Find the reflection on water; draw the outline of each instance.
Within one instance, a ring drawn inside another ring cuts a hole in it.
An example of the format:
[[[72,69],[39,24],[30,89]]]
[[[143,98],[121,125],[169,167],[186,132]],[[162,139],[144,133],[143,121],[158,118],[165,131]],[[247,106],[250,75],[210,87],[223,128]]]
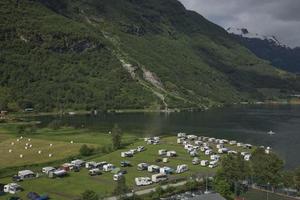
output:
[[[212,110],[204,112],[198,112],[172,113],[168,114],[162,113],[134,113],[112,114],[100,114],[97,116],[66,116],[61,119],[65,122],[70,125],[108,132],[112,127],[117,122],[123,131],[135,133],[141,136],[169,134],[175,135],[177,132],[181,131],[193,134],[203,135],[236,140],[257,145],[271,146],[281,157],[285,159],[287,163],[287,167],[295,167],[300,165],[300,156],[297,155],[300,153],[300,137],[299,133],[300,127],[300,106],[244,106],[240,107],[234,107]],[[38,117],[44,126],[56,117],[50,116],[44,117]],[[277,133],[271,136],[266,133],[271,130]]]

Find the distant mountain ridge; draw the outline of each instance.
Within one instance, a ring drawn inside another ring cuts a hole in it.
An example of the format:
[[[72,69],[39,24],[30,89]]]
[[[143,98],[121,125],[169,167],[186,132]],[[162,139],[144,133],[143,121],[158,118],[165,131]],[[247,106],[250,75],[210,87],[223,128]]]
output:
[[[228,33],[232,34],[239,42],[253,52],[257,56],[263,59],[270,61],[272,65],[281,69],[291,72],[296,73],[300,73],[300,47],[292,48],[284,44],[277,39],[276,36],[265,36],[255,33],[251,33],[245,28],[233,28],[231,27],[227,29]]]
[[[35,0],[24,0],[20,1],[2,0],[0,4],[0,77],[0,108],[16,111],[31,107],[38,111],[108,109],[140,109],[197,108],[204,109],[214,106],[250,101],[278,100],[300,91],[299,81],[295,75],[273,67],[266,61],[258,58],[246,48],[241,45],[222,28],[210,22],[196,12],[186,10],[178,0]]]

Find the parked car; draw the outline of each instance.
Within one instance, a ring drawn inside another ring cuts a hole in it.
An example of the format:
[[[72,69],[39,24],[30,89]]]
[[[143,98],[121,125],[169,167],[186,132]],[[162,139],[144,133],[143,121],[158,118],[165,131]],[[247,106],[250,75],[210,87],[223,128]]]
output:
[[[121,161],[121,167],[131,167],[131,163],[128,161]]]

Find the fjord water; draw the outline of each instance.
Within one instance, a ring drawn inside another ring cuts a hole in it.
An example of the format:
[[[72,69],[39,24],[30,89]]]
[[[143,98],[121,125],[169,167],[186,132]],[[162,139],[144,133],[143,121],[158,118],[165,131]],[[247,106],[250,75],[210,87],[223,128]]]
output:
[[[215,109],[203,112],[162,113],[133,113],[111,114],[100,114],[96,116],[86,115],[70,116],[66,116],[61,119],[65,122],[70,125],[108,132],[109,132],[116,122],[124,132],[129,132],[137,134],[141,136],[162,135],[162,134],[175,135],[179,132],[185,132],[190,134],[194,134],[235,140],[259,146],[262,145],[272,147],[286,162],[287,168],[292,168],[300,166],[300,106],[282,105],[274,105],[270,106],[240,106]],[[55,117],[39,117],[43,124],[45,125]],[[274,131],[276,135],[268,135],[267,132],[271,130]]]

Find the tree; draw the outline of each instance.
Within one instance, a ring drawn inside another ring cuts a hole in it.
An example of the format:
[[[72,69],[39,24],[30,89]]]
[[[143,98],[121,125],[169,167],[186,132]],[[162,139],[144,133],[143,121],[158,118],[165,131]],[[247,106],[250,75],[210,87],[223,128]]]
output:
[[[222,180],[228,183],[237,196],[242,192],[241,189],[240,185],[242,181],[247,180],[247,179],[250,175],[250,171],[251,171],[249,164],[245,161],[241,155],[227,155],[226,157],[222,158],[221,162],[221,166],[217,173],[216,177],[218,181]]]
[[[122,135],[122,131],[121,130],[118,126],[119,125],[115,124],[113,129],[112,132],[112,146],[114,150],[116,150],[120,148],[121,148]]]
[[[89,147],[85,144],[83,145],[82,145],[79,151],[82,156],[89,156],[93,154],[94,153],[94,149]]]
[[[219,178],[215,178],[214,182],[213,183],[213,187],[216,192],[220,193],[223,197],[227,198],[231,196],[232,194],[231,187],[230,182],[229,184],[226,180]]]
[[[113,194],[121,197],[122,199],[122,195],[127,193],[129,190],[128,186],[126,184],[126,180],[125,176],[122,176],[121,179],[120,178],[117,182],[117,185],[114,190]]]
[[[300,190],[300,168],[297,168],[294,172],[294,176],[293,181],[298,191]]]
[[[99,198],[97,194],[93,191],[89,190],[86,190],[86,191],[82,193],[81,198],[81,200],[98,200]]]
[[[253,172],[253,175],[257,182],[261,184],[269,184],[273,187],[274,187],[280,182],[281,176],[282,171],[284,166],[284,162],[275,154],[271,153],[272,154],[266,154],[264,150],[265,149],[259,148],[253,152],[251,159],[252,168]]]

